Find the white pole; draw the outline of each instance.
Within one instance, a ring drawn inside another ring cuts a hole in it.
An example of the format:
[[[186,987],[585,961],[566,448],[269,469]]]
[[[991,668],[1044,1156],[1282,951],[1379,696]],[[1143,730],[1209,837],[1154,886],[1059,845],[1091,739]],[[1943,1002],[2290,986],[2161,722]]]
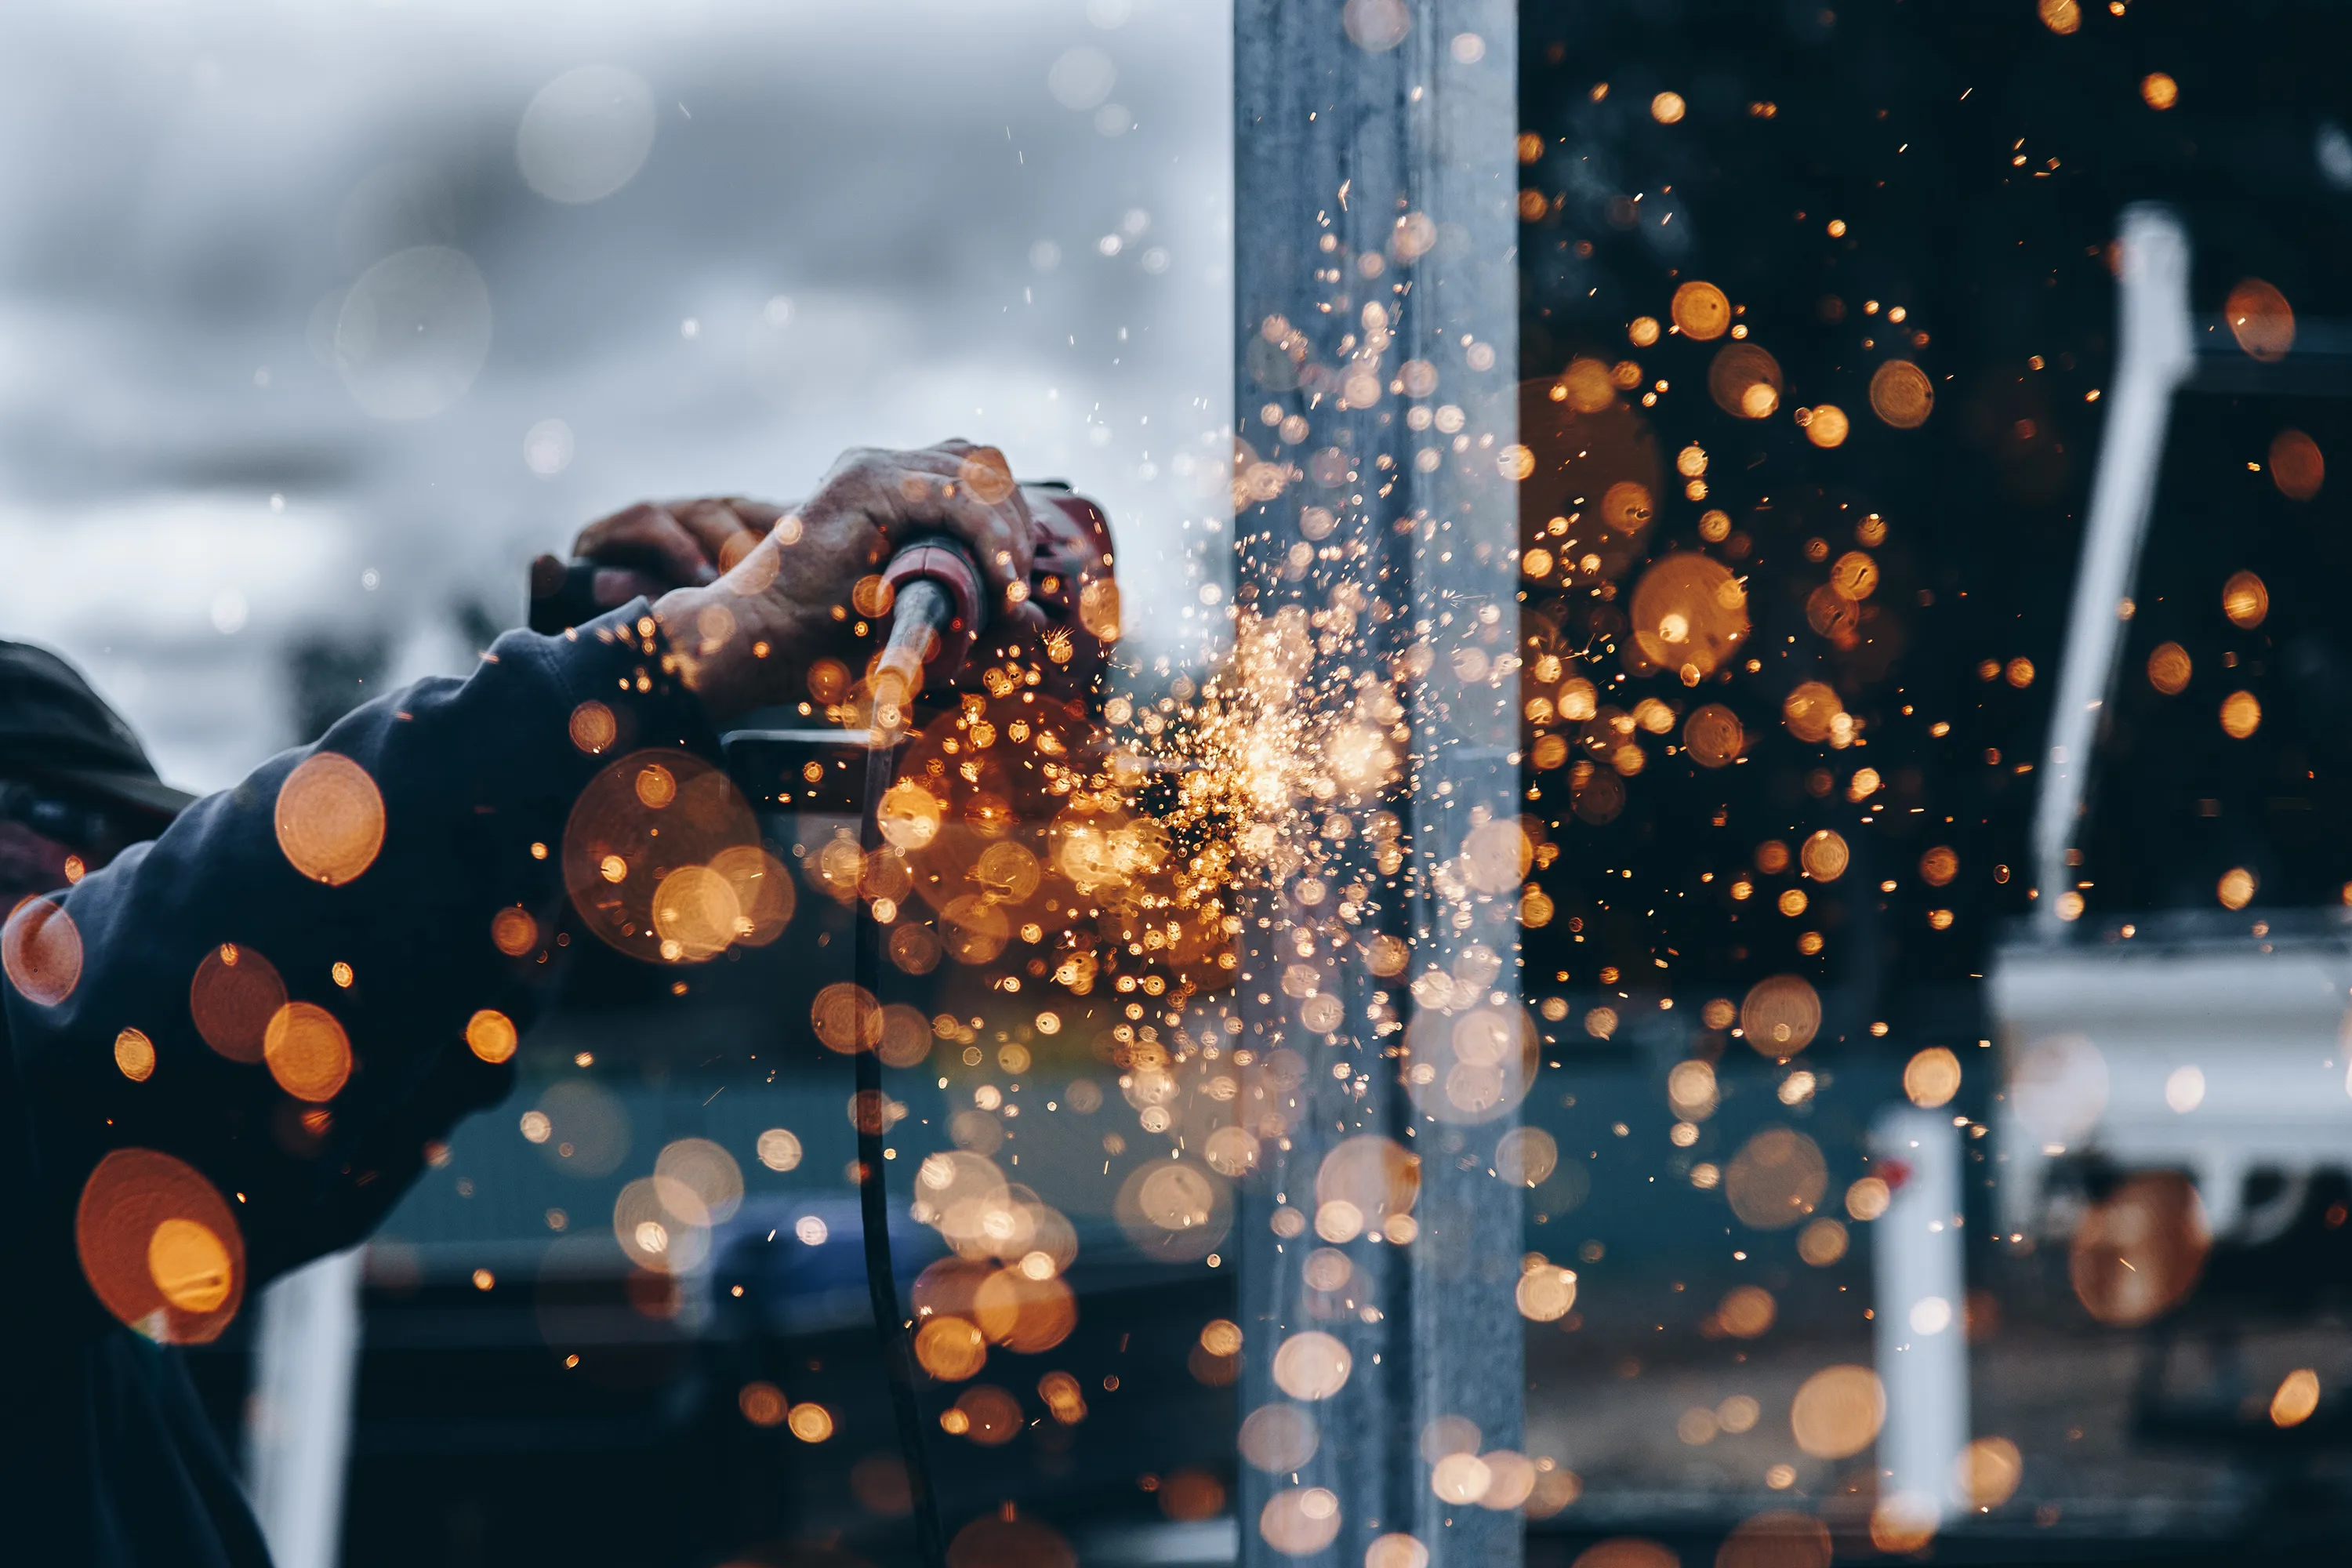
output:
[[[277,1280],[263,1296],[255,1353],[255,1377],[247,1428],[247,1488],[277,1568],[334,1568],[340,1558],[342,1507],[361,1330],[359,1293],[363,1247],[323,1258]]]
[[[1873,1226],[1876,1361],[1887,1406],[1878,1447],[1882,1504],[1907,1525],[1932,1530],[1952,1515],[1964,1501],[1958,1466],[1969,1440],[1969,1407],[1958,1133],[1948,1115],[1896,1105],[1880,1112],[1870,1139],[1878,1170],[1892,1189],[1889,1206]]]
[[[2034,826],[2039,921],[2046,933],[2056,930],[2062,896],[2074,888],[2066,854],[2074,845],[2101,710],[2111,692],[2127,612],[2122,605],[2132,584],[2157,487],[2172,395],[2194,367],[2188,296],[2189,241],[2177,216],[2163,207],[2138,203],[2124,210],[2118,234],[2118,353],[2062,660]]]

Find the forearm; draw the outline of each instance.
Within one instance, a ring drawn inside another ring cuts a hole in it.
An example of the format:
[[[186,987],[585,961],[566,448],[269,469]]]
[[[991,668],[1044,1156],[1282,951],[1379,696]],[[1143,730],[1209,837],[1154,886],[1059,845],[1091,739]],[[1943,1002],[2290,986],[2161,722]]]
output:
[[[197,803],[160,840],[131,851],[62,896],[63,920],[15,945],[39,960],[78,942],[79,972],[60,986],[62,965],[12,963],[4,1005],[43,1214],[67,1226],[88,1173],[111,1149],[154,1148],[196,1167],[231,1204],[245,1237],[253,1281],[362,1236],[415,1175],[425,1141],[505,1092],[513,1068],[468,1049],[467,1022],[487,1009],[524,1026],[543,1000],[561,900],[562,832],[575,795],[614,757],[655,745],[708,752],[714,743],[698,705],[667,672],[653,619],[639,604],[559,639],[510,633],[467,681],[430,680],[354,711],[312,747],[275,757],[234,789]],[[265,964],[315,1037],[315,1049],[266,1051]],[[118,1065],[116,1041],[129,1028],[152,1043],[152,1069],[136,1080]],[[349,1079],[334,1087],[334,1029],[349,1041]]]

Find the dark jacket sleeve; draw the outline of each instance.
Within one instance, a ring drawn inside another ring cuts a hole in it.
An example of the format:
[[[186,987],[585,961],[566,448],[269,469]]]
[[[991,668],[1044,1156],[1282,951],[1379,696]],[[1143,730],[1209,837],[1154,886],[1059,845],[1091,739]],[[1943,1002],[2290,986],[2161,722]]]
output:
[[[555,961],[565,820],[582,786],[632,749],[666,745],[712,755],[717,746],[692,699],[667,677],[653,622],[641,601],[561,637],[508,634],[467,680],[429,680],[351,713],[312,747],[274,757],[233,789],[194,804],[159,840],[134,848],[58,897],[70,931],[16,942],[9,984],[0,987],[5,1027],[31,1209],[66,1294],[90,1307],[74,1262],[74,1215],[85,1182],[112,1150],[153,1149],[191,1165],[215,1187],[243,1235],[248,1294],[278,1272],[362,1237],[417,1174],[428,1142],[509,1088],[513,1065],[482,1060],[467,1044],[468,1020],[488,1008],[524,1026],[542,1002]],[[235,1060],[208,1045],[191,1009],[197,970],[226,944],[268,961],[289,1002],[324,1008],[347,1036],[353,1065],[348,1082],[321,1106],[290,1097],[266,1063]],[[297,868],[278,826],[286,778],[318,752],[356,763],[382,799],[382,846],[355,877],[328,881]],[[152,1042],[153,1070],[137,1080],[117,1065],[117,1038],[131,1028]],[[79,942],[79,970],[67,980],[66,936]]]

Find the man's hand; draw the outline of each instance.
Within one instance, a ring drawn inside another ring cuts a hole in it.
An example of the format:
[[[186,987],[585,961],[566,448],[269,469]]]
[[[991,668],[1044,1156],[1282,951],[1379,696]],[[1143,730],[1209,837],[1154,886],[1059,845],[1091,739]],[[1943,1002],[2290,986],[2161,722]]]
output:
[[[597,565],[593,592],[597,607],[609,610],[640,595],[656,600],[677,586],[706,586],[736,563],[772,529],[781,511],[774,504],[739,498],[702,498],[666,503],[640,502],[591,523],[576,537],[571,554]]]
[[[856,669],[863,663],[848,628],[861,616],[853,601],[858,582],[878,572],[899,545],[928,534],[946,534],[965,545],[982,567],[1000,612],[1023,613],[1032,563],[1034,523],[1001,452],[958,440],[915,451],[853,450],[841,458],[810,497],[791,511],[743,500],[706,500],[632,508],[589,527],[574,549],[603,565],[595,585],[599,602],[622,603],[635,594],[677,583],[654,607],[692,686],[714,719],[721,721],[757,706],[800,700],[808,666],[830,651]]]

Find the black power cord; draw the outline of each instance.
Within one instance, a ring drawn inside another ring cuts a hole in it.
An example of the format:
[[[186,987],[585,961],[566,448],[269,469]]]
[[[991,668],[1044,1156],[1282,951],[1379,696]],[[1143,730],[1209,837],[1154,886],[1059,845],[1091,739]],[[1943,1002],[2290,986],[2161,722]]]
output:
[[[902,1458],[907,1474],[919,1559],[926,1568],[945,1568],[942,1529],[925,1446],[921,1415],[916,1397],[916,1368],[908,1321],[902,1314],[889,1237],[887,1195],[884,1179],[887,1101],[882,1091],[878,1041],[862,1041],[854,1057],[863,1247],[872,1312],[884,1363]],[[877,807],[891,781],[893,750],[877,731],[868,747],[860,835],[861,853],[869,858],[882,847]],[[859,906],[854,912],[853,963],[856,982],[878,1005],[882,977],[879,928],[870,910]]]
[[[926,1568],[945,1568],[943,1532],[925,1447],[908,1320],[902,1314],[889,1239],[887,1196],[884,1177],[888,1101],[882,1090],[878,1037],[859,1042],[854,1058],[861,1220],[869,1295],[907,1476],[919,1560]],[[960,604],[950,586],[929,575],[908,575],[897,591],[895,621],[872,678],[877,710],[870,721],[860,824],[861,864],[882,849],[879,805],[891,783],[897,730],[924,682],[925,664],[958,617]],[[867,1003],[878,1009],[884,977],[878,923],[863,903],[854,909],[853,973]],[[930,559],[931,566],[962,575],[973,585],[965,601],[976,608],[979,574],[967,552],[950,541],[919,541],[901,549],[888,574],[897,578],[902,564]]]

